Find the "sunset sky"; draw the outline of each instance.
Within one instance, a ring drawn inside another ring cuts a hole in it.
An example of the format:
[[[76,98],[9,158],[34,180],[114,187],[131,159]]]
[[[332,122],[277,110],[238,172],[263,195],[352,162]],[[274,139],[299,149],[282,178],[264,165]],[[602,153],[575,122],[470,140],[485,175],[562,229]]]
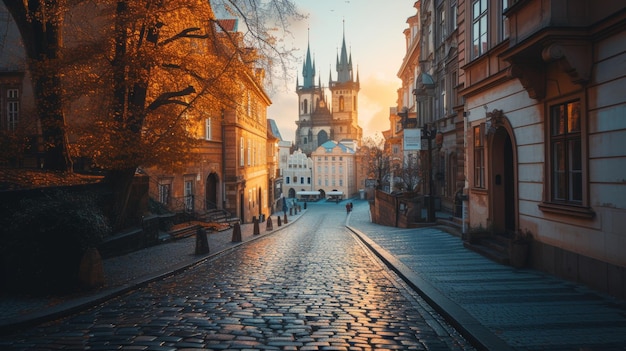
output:
[[[408,27],[406,19],[416,13],[413,7],[415,0],[294,0],[301,13],[308,15],[307,19],[292,25],[293,38],[286,39],[287,43],[298,49],[298,62],[293,65],[295,70],[293,80],[276,88],[279,90],[271,96],[272,104],[268,110],[268,118],[275,120],[284,140],[294,141],[296,126],[295,122],[298,118],[296,86],[296,72],[302,84],[302,68],[309,36],[311,51],[318,71],[315,82],[321,77],[322,86],[328,87],[329,74],[332,69],[333,79],[337,79],[335,62],[342,43],[343,24],[345,20],[345,36],[348,53],[352,53],[353,67],[359,73],[361,89],[359,95],[359,124],[363,129],[363,136],[372,136],[377,132],[389,129],[389,108],[395,106],[398,88],[402,82],[396,77],[406,51],[403,31]],[[330,91],[326,94],[330,99]]]

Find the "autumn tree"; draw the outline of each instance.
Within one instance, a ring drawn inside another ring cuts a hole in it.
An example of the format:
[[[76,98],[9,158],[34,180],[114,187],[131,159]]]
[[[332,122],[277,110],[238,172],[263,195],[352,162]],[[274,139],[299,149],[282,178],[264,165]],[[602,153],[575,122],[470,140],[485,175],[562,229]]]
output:
[[[212,5],[205,0],[169,1],[110,1],[100,0],[81,4],[73,9],[66,30],[71,31],[72,42],[66,46],[64,53],[68,59],[63,70],[68,98],[71,102],[72,116],[81,116],[72,125],[72,134],[79,136],[74,145],[76,154],[88,156],[100,167],[107,170],[107,180],[115,191],[114,208],[118,226],[123,224],[133,177],[138,166],[169,168],[175,170],[187,162],[192,155],[190,151],[198,142],[191,126],[208,115],[218,115],[224,108],[236,108],[243,93],[243,75],[248,74],[260,63],[270,64],[288,53],[279,50],[275,45],[276,41],[260,20],[272,18],[271,14],[292,15],[295,9],[289,1],[269,1],[273,7],[267,8],[267,2],[227,1],[225,11],[244,18],[247,29],[246,35],[229,31],[215,14]],[[90,13],[90,17],[79,14]]]

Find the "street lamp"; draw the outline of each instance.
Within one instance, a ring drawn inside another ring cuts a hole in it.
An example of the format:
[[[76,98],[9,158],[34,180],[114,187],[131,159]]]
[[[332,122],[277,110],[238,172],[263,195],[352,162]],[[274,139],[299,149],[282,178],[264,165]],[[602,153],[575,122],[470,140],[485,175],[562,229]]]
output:
[[[422,129],[422,138],[427,139],[428,143],[427,158],[427,176],[426,178],[428,182],[427,208],[428,214],[428,222],[435,222],[435,210],[434,201],[432,171],[432,140],[437,136],[437,130],[434,128],[430,129],[426,123]]]

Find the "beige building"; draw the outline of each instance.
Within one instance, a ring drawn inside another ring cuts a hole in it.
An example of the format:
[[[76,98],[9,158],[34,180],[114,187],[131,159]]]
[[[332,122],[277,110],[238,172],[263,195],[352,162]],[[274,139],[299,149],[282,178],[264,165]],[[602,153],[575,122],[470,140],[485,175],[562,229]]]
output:
[[[321,193],[320,197],[346,199],[358,194],[355,163],[356,159],[354,149],[341,143],[330,140],[318,147],[311,155],[314,166],[313,170],[314,188]]]

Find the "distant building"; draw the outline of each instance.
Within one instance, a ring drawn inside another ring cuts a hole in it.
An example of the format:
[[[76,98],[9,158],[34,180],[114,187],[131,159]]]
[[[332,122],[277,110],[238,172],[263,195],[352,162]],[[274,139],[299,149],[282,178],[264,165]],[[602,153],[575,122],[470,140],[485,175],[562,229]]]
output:
[[[292,198],[303,198],[301,192],[306,192],[306,195],[312,196],[313,186],[313,160],[300,150],[296,150],[293,154],[289,155],[286,167],[283,170],[284,189],[286,193],[285,196]],[[319,193],[314,194],[319,195]]]
[[[358,193],[356,177],[356,161],[355,150],[344,144],[329,140],[316,149],[311,155],[314,166],[313,170],[314,188],[320,192],[322,197],[344,199],[354,196]]]

